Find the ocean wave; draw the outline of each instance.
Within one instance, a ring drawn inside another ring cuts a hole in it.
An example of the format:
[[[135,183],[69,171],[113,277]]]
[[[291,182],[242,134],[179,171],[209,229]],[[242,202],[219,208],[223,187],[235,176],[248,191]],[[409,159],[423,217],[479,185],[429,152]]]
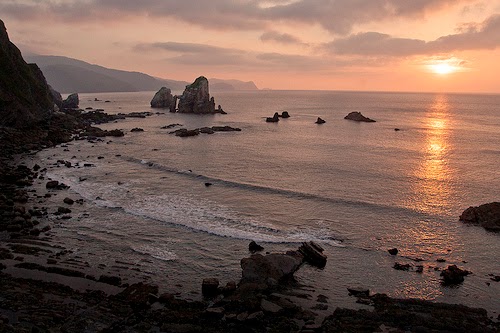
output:
[[[244,216],[222,205],[209,200],[196,198],[186,195],[171,194],[151,195],[146,196],[141,192],[130,191],[131,187],[109,183],[96,182],[89,180],[80,183],[76,177],[61,174],[51,173],[50,178],[63,182],[71,187],[71,190],[77,193],[88,201],[98,206],[120,211],[132,215],[150,219],[163,223],[181,226],[196,232],[203,232],[219,236],[273,243],[298,243],[311,240],[330,244],[334,246],[342,246],[340,238],[323,228],[278,227],[269,223]]]

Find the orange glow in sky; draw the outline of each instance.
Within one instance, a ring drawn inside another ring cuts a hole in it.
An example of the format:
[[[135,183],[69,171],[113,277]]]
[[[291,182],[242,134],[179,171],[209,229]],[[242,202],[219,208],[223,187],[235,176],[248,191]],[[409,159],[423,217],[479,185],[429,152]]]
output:
[[[25,53],[64,56],[111,68],[142,72],[158,77],[177,80],[191,81],[198,76],[254,81],[259,88],[315,90],[348,90],[500,93],[500,0],[482,1],[474,0],[384,1],[383,5],[374,0],[314,0],[221,0],[205,1],[151,0],[146,3],[134,0],[110,1],[88,0],[29,1],[23,0],[2,0],[0,4],[0,17],[6,24],[10,38]]]

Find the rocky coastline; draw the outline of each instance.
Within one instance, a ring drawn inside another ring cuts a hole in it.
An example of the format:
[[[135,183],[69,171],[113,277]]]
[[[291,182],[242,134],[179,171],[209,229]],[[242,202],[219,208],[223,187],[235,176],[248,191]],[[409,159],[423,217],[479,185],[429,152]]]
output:
[[[199,286],[206,296],[201,301],[188,301],[175,294],[161,292],[162,287],[140,281],[134,282],[123,278],[130,274],[126,269],[113,272],[101,271],[98,275],[90,270],[94,263],[69,259],[70,250],[51,242],[51,225],[61,219],[71,218],[71,209],[81,204],[81,199],[71,198],[65,185],[45,178],[46,165],[29,165],[18,156],[19,163],[3,163],[1,184],[2,228],[0,246],[0,279],[3,287],[0,293],[0,332],[201,332],[340,332],[381,331],[498,332],[498,323],[489,318],[486,310],[420,300],[396,299],[380,294],[370,295],[370,291],[346,290],[361,303],[370,306],[373,310],[359,310],[331,307],[331,314],[319,322],[314,309],[307,309],[292,301],[296,282],[292,274],[303,265],[313,264],[319,266],[327,264],[325,255],[321,255],[321,246],[306,244],[300,250],[283,253],[262,254],[265,249],[255,243],[249,245],[249,256],[241,260],[242,273],[240,281],[230,281],[219,287],[219,281],[208,276]],[[100,140],[77,127],[70,133],[77,139]],[[317,298],[317,309],[328,309],[328,297]],[[16,151],[31,155],[32,142],[26,146],[18,145]],[[59,197],[59,205],[48,205],[47,195]],[[36,179],[46,185],[42,190],[32,186]],[[89,119],[75,117],[76,122],[88,126]],[[4,162],[12,160],[13,155],[2,152]],[[306,262],[305,256],[312,250],[318,253]],[[67,168],[68,161],[58,160],[53,162]],[[45,140],[35,148],[40,149],[47,145]]]
[[[108,115],[102,112],[79,110],[77,96],[73,95],[66,106],[50,88],[37,68],[26,64],[17,49],[9,40],[1,20],[0,41],[2,48],[1,65],[12,66],[7,80],[1,79],[2,88],[10,84],[12,89],[0,95],[0,115],[6,115],[0,124],[0,239],[0,332],[358,332],[362,331],[427,332],[498,332],[499,324],[488,317],[486,310],[419,300],[403,300],[353,289],[346,290],[361,303],[371,306],[372,310],[332,309],[331,315],[319,322],[313,309],[305,309],[290,300],[292,286],[297,283],[292,275],[303,265],[327,266],[327,256],[318,244],[305,243],[298,250],[285,253],[252,253],[264,250],[257,244],[252,244],[247,257],[241,260],[242,276],[240,281],[231,281],[219,288],[219,281],[209,276],[199,285],[205,296],[201,301],[190,301],[179,298],[176,294],[161,292],[161,286],[124,278],[131,274],[126,262],[116,262],[113,272],[76,256],[70,258],[71,251],[62,244],[54,244],[52,229],[55,223],[69,219],[76,206],[84,204],[83,199],[71,197],[65,184],[48,178],[46,172],[50,165],[29,164],[29,157],[42,149],[58,145],[67,150],[72,140],[103,141],[103,137],[125,135],[121,130],[105,131],[92,125],[121,120],[127,117],[147,117],[150,113],[137,113],[126,115]],[[51,163],[56,167],[75,167],[72,162],[55,157]],[[319,295],[317,299],[316,309],[328,310],[328,297]],[[37,95],[26,100],[22,90],[26,86],[36,88]],[[201,104],[204,110],[216,110],[213,98]],[[234,129],[211,127],[212,131],[225,131]],[[182,103],[190,104],[192,100],[187,96]],[[89,164],[77,167],[93,167]],[[38,182],[45,186],[37,187]]]

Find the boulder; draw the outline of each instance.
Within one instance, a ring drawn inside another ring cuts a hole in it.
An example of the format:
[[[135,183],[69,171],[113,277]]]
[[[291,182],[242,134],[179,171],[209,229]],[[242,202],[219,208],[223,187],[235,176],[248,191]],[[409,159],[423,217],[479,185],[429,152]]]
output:
[[[249,244],[249,251],[253,253],[264,250],[264,248],[260,245],[258,245],[255,241],[251,241]]]
[[[174,103],[174,98],[171,93],[171,89],[164,87],[162,87],[154,96],[150,103],[151,107],[154,108],[171,108],[171,107]],[[175,109],[175,104],[174,107]]]
[[[460,217],[460,221],[470,224],[479,225],[487,230],[496,232],[500,232],[500,202],[491,202],[475,207],[469,207],[462,213]]]
[[[79,97],[77,93],[72,93],[74,94],[70,94],[62,103],[62,108],[67,109],[77,109],[79,106]]]
[[[370,293],[369,289],[365,288],[361,288],[355,287],[357,288],[347,288],[348,291],[350,296],[351,295],[357,297],[368,297]]]
[[[274,117],[268,117],[266,118],[266,122],[278,122],[279,120],[279,115],[276,111],[273,116]]]
[[[290,251],[285,254],[269,254],[264,256],[260,254],[255,254],[248,258],[241,259],[242,275],[241,283],[246,283],[250,282],[267,284],[268,280],[281,281],[292,278],[294,273],[300,266],[303,262],[304,256],[297,251]]]
[[[63,202],[69,205],[73,205],[74,204],[74,200],[68,197],[64,198]]]
[[[217,110],[215,107],[215,101],[213,97],[210,97],[209,90],[209,84],[208,79],[200,75],[191,85],[187,85],[182,95],[179,98],[178,109],[178,113],[210,114],[219,113],[223,113],[221,106]]]
[[[326,121],[319,117],[318,117],[315,123],[318,124],[324,124]]]
[[[288,112],[289,111],[283,111],[280,117],[285,118],[289,118],[290,116]]]
[[[350,112],[346,117],[345,115],[344,119],[356,121],[361,122],[375,122],[375,120],[368,118],[364,116],[359,112]]]
[[[207,278],[203,280],[202,285],[202,294],[205,296],[213,296],[218,294],[219,292],[218,288],[219,286],[219,280],[215,278]]]
[[[397,255],[398,254],[398,250],[397,248],[393,248],[388,250],[389,254],[393,255]]]
[[[132,128],[130,132],[144,132],[144,129],[136,127],[137,128]]]
[[[464,281],[464,277],[471,273],[467,270],[463,270],[459,268],[455,265],[449,265],[446,269],[442,271],[440,275],[442,278],[442,284],[445,285],[450,285],[462,283]]]
[[[327,257],[323,253],[324,249],[316,243],[311,241],[307,243],[305,242],[300,246],[299,250],[304,256],[307,262],[313,265],[321,268],[325,266],[327,261]]]

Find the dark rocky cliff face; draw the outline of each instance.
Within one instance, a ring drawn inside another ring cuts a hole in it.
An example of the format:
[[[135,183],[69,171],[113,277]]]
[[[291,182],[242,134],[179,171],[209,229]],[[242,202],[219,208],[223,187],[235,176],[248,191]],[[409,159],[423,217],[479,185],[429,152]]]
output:
[[[54,107],[54,102],[48,85],[42,73],[36,64],[27,64],[24,60],[19,50],[9,39],[4,23],[0,19],[0,126],[6,126],[19,128],[32,126],[39,122],[47,119],[53,111]]]

